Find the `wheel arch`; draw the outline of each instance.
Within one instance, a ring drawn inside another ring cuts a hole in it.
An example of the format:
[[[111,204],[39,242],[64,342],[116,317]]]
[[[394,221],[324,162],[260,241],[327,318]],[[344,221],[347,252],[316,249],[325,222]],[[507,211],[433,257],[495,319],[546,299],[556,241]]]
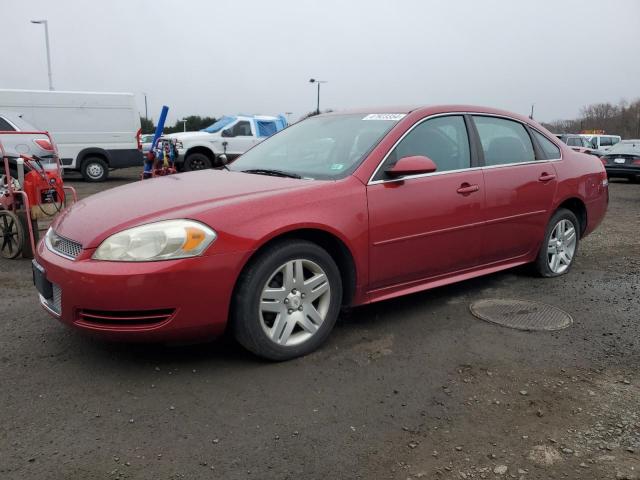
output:
[[[568,209],[575,214],[580,224],[580,236],[582,237],[587,228],[588,222],[588,215],[587,211],[586,206],[583,200],[577,197],[571,197],[564,200],[557,206],[556,210],[563,208]]]
[[[356,293],[357,279],[357,272],[354,255],[343,239],[328,230],[316,227],[305,227],[283,231],[263,240],[263,241],[256,250],[252,251],[250,256],[246,259],[234,286],[234,292],[237,290],[240,278],[247,267],[266,249],[276,243],[288,240],[305,240],[314,243],[327,251],[337,264],[341,276],[343,289],[343,296],[342,303],[344,307],[350,305]]]
[[[76,168],[79,170],[82,168],[82,164],[84,163],[86,159],[93,157],[98,157],[105,161],[108,167],[110,167],[110,156],[107,151],[103,149],[95,147],[89,147],[91,148],[86,148],[80,151],[77,156]]]
[[[185,161],[191,154],[200,153],[206,155],[211,161],[213,166],[215,162],[215,158],[216,154],[211,148],[201,145],[196,145],[188,148],[184,156]]]

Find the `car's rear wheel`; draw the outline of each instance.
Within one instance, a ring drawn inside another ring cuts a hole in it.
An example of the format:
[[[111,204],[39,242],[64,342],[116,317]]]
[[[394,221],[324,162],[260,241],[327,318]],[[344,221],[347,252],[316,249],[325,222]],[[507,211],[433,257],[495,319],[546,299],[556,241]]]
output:
[[[327,338],[334,325],[339,313],[342,297],[342,285],[339,269],[329,254],[314,243],[300,240],[278,242],[260,254],[242,274],[234,297],[231,322],[235,336],[239,343],[255,354],[271,360],[285,360],[308,354],[320,346]]]
[[[569,271],[578,249],[580,233],[580,224],[576,216],[572,211],[565,209],[560,209],[554,213],[548,224],[544,240],[539,252],[535,265],[537,272],[544,277],[554,277],[565,274]]]
[[[184,171],[191,171],[207,169],[212,168],[212,163],[210,159],[205,154],[199,153],[192,153],[185,158],[184,165]]]
[[[83,161],[82,166],[81,173],[83,177],[86,181],[93,182],[101,182],[107,179],[108,175],[108,166],[106,162],[102,159],[98,157],[89,157]]]

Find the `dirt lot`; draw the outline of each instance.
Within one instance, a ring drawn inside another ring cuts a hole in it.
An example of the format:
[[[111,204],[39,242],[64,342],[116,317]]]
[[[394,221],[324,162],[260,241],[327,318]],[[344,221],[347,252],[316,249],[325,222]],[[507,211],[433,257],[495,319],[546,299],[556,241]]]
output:
[[[355,310],[338,324],[326,346],[308,357],[281,364],[264,363],[244,352],[229,339],[190,347],[118,345],[92,341],[59,325],[39,307],[31,281],[29,260],[0,261],[0,479],[329,479],[473,479],[477,478],[560,479],[640,479],[640,185],[612,181],[610,212],[600,229],[585,239],[572,273],[554,280],[534,279],[525,268],[514,270]],[[575,318],[572,328],[552,333],[514,331],[475,319],[467,308],[472,300],[497,297],[538,300],[563,308]],[[134,180],[138,171],[119,171],[103,186],[72,182],[83,195]]]

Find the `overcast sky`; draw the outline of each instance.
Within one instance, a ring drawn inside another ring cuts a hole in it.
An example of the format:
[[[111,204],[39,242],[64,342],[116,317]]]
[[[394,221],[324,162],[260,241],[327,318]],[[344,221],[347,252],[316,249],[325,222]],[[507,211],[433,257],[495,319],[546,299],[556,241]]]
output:
[[[187,114],[264,113],[293,112],[292,119],[315,108],[316,89],[307,82],[312,76],[329,82],[322,85],[321,108],[340,109],[376,105],[464,103],[492,106],[527,114],[534,102],[536,119],[544,121],[577,116],[581,107],[589,103],[640,98],[640,0],[589,1],[585,0],[421,0],[276,0],[156,1],[0,0],[0,29],[3,47],[0,51],[0,88],[47,89],[44,27],[28,23],[30,19],[48,18],[54,86],[57,90],[126,91],[138,94],[140,110],[144,114],[143,91],[149,96],[149,116],[157,118],[162,103],[170,105],[170,121]]]

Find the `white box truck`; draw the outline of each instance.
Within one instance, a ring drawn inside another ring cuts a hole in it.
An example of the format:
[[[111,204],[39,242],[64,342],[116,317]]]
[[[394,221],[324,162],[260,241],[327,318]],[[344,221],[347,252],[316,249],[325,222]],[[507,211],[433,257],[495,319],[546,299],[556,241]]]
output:
[[[0,112],[17,115],[38,128],[49,132],[57,145],[62,165],[67,169],[79,171],[87,181],[97,182],[105,180],[110,169],[124,168],[134,166],[142,167],[143,161],[140,138],[141,134],[140,118],[134,95],[130,93],[118,93],[18,90],[0,89]]]

